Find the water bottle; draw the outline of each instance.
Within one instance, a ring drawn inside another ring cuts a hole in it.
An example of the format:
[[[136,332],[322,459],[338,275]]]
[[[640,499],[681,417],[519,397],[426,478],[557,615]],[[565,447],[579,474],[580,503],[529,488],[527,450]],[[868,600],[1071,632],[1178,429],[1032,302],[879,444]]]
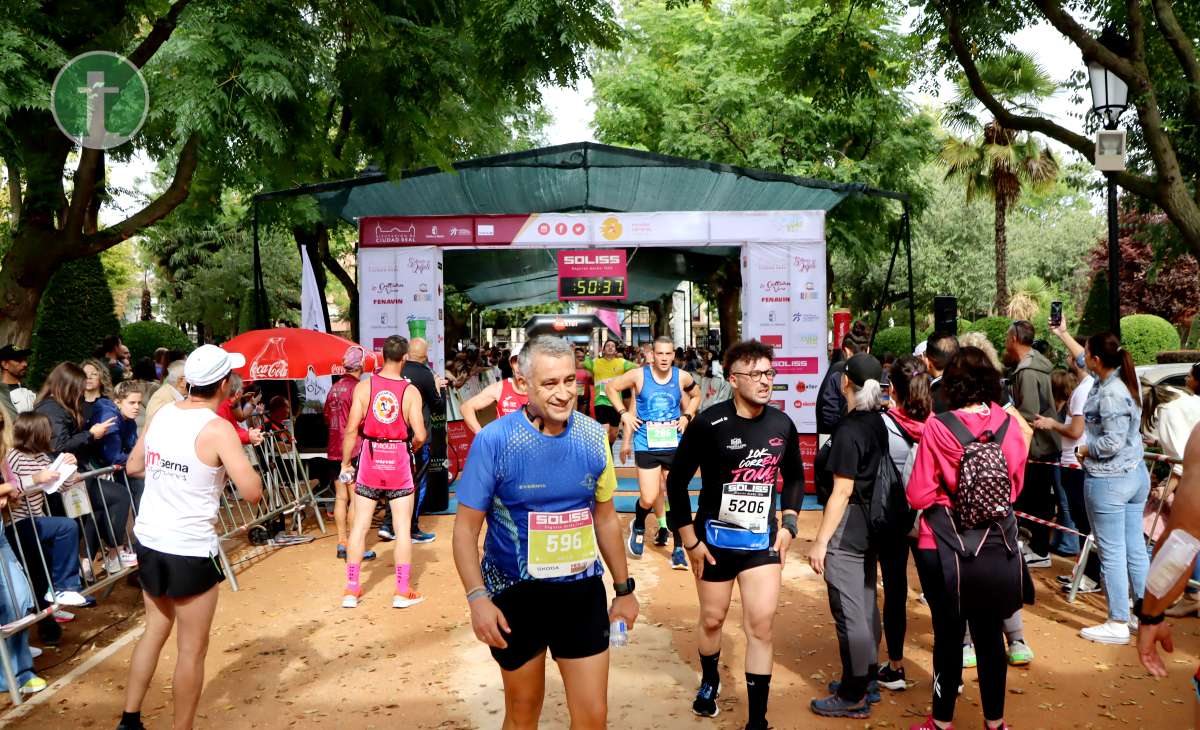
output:
[[[354,480],[354,473],[351,471],[347,471],[340,474],[338,478],[339,481],[344,484],[351,484]]]
[[[612,622],[610,626],[610,645],[613,647],[622,647],[627,646],[629,641],[626,625],[622,618]]]

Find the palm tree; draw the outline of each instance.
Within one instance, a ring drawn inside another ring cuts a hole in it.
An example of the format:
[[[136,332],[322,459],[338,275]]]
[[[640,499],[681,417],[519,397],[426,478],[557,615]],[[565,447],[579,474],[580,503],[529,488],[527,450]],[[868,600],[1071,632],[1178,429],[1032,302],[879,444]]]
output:
[[[992,197],[995,210],[995,263],[996,291],[994,309],[997,313],[1005,311],[1008,302],[1006,218],[1009,210],[1017,203],[1025,185],[1041,190],[1054,184],[1060,166],[1051,151],[1031,135],[1006,128],[995,119],[985,121],[977,115],[981,108],[964,77],[959,77],[954,99],[942,111],[943,124],[948,128],[966,132],[971,136],[964,139],[948,136],[938,157],[947,167],[946,179],[959,179],[965,184],[966,200],[970,202],[981,193]],[[1009,108],[1022,112],[1033,112],[1059,88],[1030,56],[1022,52],[1012,51],[1003,55],[979,60],[978,67],[982,80],[992,93]]]

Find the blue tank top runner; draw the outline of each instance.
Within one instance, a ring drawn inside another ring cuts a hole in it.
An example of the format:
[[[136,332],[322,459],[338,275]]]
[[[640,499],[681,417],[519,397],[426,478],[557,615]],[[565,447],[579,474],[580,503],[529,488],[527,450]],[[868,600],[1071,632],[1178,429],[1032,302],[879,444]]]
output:
[[[637,416],[643,422],[634,435],[634,451],[671,451],[677,447],[679,436],[675,426],[681,415],[680,369],[672,366],[670,378],[666,384],[660,384],[654,379],[652,366],[643,366],[643,384],[636,401]]]

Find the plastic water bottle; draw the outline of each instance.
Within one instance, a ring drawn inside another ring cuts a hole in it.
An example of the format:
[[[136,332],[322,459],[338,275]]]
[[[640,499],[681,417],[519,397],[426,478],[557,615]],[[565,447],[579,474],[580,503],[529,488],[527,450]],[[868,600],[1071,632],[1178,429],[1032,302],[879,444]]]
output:
[[[338,478],[341,483],[346,484],[351,484],[354,479],[354,473],[351,471],[347,471],[340,474]]]
[[[622,618],[612,622],[610,626],[610,645],[613,647],[623,647],[628,645],[629,641],[626,625]]]

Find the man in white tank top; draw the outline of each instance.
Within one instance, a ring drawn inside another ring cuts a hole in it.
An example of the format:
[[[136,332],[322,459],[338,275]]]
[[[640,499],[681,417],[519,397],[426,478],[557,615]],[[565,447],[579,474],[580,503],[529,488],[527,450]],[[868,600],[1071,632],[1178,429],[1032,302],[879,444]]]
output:
[[[219,404],[230,395],[230,372],[245,364],[245,357],[207,344],[189,355],[183,372],[190,391],[185,400],[164,406],[140,437],[128,459],[127,470],[131,476],[145,476],[145,491],[134,527],[146,615],[146,629],[132,655],[123,716],[117,730],[144,730],[139,712],[165,642],[176,624],[178,645],[173,691],[176,730],[191,728],[201,692],[210,629],[217,602],[219,583],[225,579],[217,558],[219,539],[215,530],[221,494],[228,476],[244,500],[255,505],[262,497],[262,481],[248,459],[233,425],[215,413]]]

